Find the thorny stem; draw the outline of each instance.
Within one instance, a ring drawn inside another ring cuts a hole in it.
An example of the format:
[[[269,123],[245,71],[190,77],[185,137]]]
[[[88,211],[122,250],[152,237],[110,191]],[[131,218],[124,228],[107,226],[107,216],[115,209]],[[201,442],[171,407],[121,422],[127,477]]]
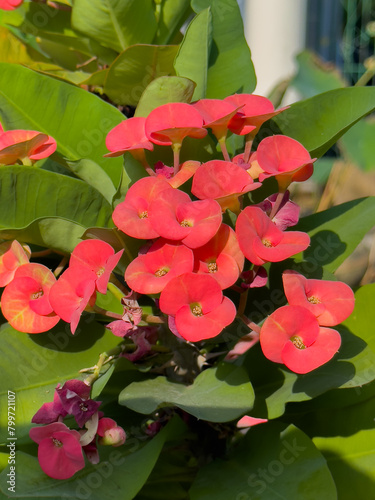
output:
[[[176,175],[178,173],[179,169],[179,161],[181,145],[182,144],[176,143],[172,145],[173,152],[174,166],[174,175]]]
[[[254,332],[258,335],[260,334],[261,327],[255,323],[253,322],[243,314],[237,316],[241,317],[240,318],[245,324],[247,326]]]
[[[253,140],[253,137],[251,133],[250,133],[246,135],[246,141],[244,155],[244,162],[245,164],[249,162]]]
[[[53,253],[54,252],[50,249],[45,249],[47,250],[44,250],[36,252],[32,252],[30,259],[31,258],[38,258],[47,256]]]
[[[164,324],[165,322],[166,321],[162,318],[158,316],[150,315],[146,314],[142,316],[142,320],[148,323],[159,324]]]
[[[225,136],[218,141],[224,158],[224,160],[230,162],[231,160],[228,152],[226,146],[226,140]]]
[[[248,296],[249,290],[250,289],[246,289],[240,296],[240,299],[237,314],[240,318],[243,315],[245,310]]]
[[[108,311],[96,305],[94,305],[93,310],[96,313],[118,320],[122,320],[122,315],[117,313],[114,313],[110,311]]]
[[[68,261],[68,257],[66,256],[64,256],[57,267],[56,268],[53,273],[56,278],[58,277],[64,268]]]
[[[283,199],[285,193],[283,192],[279,192],[278,194],[274,205],[269,216],[270,219],[272,220],[272,219],[277,213],[279,209]]]

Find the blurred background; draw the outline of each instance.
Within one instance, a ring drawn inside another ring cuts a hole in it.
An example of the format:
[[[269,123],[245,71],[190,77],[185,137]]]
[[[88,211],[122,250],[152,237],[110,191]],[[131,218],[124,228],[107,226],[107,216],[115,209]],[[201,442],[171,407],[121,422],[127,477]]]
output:
[[[375,85],[375,59],[374,52],[375,30],[375,0],[239,0],[239,5],[244,19],[245,33],[251,52],[258,81],[255,93],[269,97],[277,106],[290,104],[300,99],[305,99],[332,89],[348,86]],[[360,197],[375,195],[375,117],[370,115],[356,125],[322,158],[316,164],[314,175],[309,181],[302,184],[294,184],[294,199],[304,207],[304,215]],[[352,256],[336,271],[336,276],[354,286],[375,281],[375,230],[365,238]]]

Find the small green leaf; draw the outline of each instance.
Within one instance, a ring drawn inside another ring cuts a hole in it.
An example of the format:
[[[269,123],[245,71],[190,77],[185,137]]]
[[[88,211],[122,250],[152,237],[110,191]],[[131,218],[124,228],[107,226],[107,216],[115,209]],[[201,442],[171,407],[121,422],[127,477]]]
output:
[[[209,57],[211,49],[212,37],[212,18],[210,8],[203,10],[192,20],[187,29],[175,60],[174,66],[178,76],[190,78],[197,84],[192,100],[198,100],[206,97],[207,87],[207,75],[209,64]]]
[[[117,104],[136,106],[143,92],[149,83],[160,76],[174,75],[173,62],[179,46],[166,46],[144,45],[134,45],[128,48],[118,56],[109,68],[104,85],[104,92],[109,96],[111,100]]]
[[[341,139],[339,144],[345,155],[352,162],[364,170],[369,171],[375,170],[375,142],[373,139],[375,135],[375,121],[372,116],[368,118],[360,121],[347,132]]]
[[[186,78],[174,76],[162,76],[152,81],[147,87],[140,98],[135,114],[135,116],[141,116],[146,117],[154,109],[164,104],[172,102],[182,102],[189,103],[192,98],[196,84],[190,80]]]
[[[78,177],[94,188],[111,204],[116,191],[114,186],[111,180],[105,171],[95,162],[89,159],[84,159],[73,162],[69,161],[66,162],[72,172]]]
[[[150,414],[160,406],[168,406],[175,405],[200,419],[216,422],[223,422],[235,419],[251,409],[253,404],[253,389],[244,371],[229,364],[223,363],[216,368],[210,368],[205,370],[197,377],[192,385],[186,386],[168,381],[165,377],[158,377],[152,380],[132,383],[121,392],[119,398],[119,403],[139,413]]]
[[[336,488],[324,458],[308,437],[301,431],[292,425],[283,430],[280,424],[273,423],[260,425],[251,429],[236,448],[234,448],[225,461],[217,459],[201,468],[190,490],[190,500],[197,500],[251,500],[278,500],[282,499],[295,500],[299,499],[308,500],[337,500]]]
[[[306,50],[297,55],[296,59],[298,66],[298,71],[290,83],[294,87],[295,87],[302,98],[308,98],[327,91],[344,87],[347,85],[339,71],[329,63],[325,63],[315,54],[307,50]]]

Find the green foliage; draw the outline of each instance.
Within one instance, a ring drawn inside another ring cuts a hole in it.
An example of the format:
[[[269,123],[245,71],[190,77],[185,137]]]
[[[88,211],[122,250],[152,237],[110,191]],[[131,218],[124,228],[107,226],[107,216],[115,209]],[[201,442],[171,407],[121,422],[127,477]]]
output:
[[[227,460],[216,460],[200,469],[190,491],[190,500],[226,500],[230,498],[240,498],[256,500],[276,500],[282,498],[313,500],[317,498],[328,500],[333,500],[337,499],[336,488],[324,458],[311,441],[305,434],[294,426],[290,426],[283,430],[281,425],[274,424],[267,424],[250,430],[240,444],[232,450]]]
[[[227,364],[223,364],[215,368],[205,370],[197,377],[192,385],[186,386],[168,381],[165,377],[159,377],[155,379],[142,382],[134,382],[121,392],[119,398],[119,403],[137,412],[148,414],[152,413],[159,407],[175,405],[200,419],[216,422],[223,422],[233,420],[252,408],[254,394],[250,383],[244,371]]]
[[[289,109],[278,115],[269,123],[263,126],[260,132],[261,138],[264,134],[279,133],[290,136],[303,144],[313,157],[320,157],[352,126],[375,109],[375,89],[371,87],[353,87],[341,89],[332,90],[291,105]]]

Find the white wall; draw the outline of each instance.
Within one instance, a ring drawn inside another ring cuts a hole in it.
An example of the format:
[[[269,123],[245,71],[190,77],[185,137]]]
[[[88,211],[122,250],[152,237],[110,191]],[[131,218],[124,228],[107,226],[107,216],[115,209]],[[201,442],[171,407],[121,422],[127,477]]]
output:
[[[293,74],[296,68],[294,58],[305,46],[307,0],[244,0],[244,13],[245,35],[252,53],[252,58],[257,76],[258,82],[255,93],[261,95],[267,95],[277,83]],[[284,105],[297,100],[295,95],[289,94]]]

